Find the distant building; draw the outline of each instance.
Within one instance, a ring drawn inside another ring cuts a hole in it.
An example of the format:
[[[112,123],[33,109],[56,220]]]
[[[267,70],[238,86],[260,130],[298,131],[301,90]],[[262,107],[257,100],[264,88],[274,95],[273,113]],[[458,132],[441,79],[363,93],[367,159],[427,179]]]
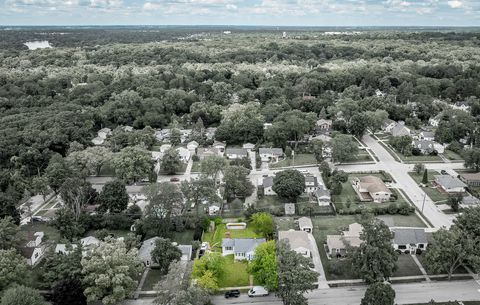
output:
[[[301,231],[304,231],[308,233],[312,233],[313,229],[313,225],[311,219],[308,217],[302,217],[298,219],[298,224]]]
[[[392,129],[396,126],[397,123],[393,120],[389,119],[386,119],[382,124],[382,130],[387,133],[391,133]]]
[[[263,187],[263,189],[264,195],[269,196],[277,195],[275,191],[273,191],[273,181],[274,177],[270,176],[267,177],[262,177],[261,180],[261,184]]]
[[[332,127],[332,120],[320,119],[316,121],[316,124],[315,131],[317,135],[324,134],[329,134]]]
[[[441,188],[444,192],[449,193],[464,193],[467,186],[467,185],[457,178],[449,175],[435,175],[435,184]]]
[[[317,190],[318,186],[318,182],[317,177],[310,175],[306,175],[305,178],[305,192],[308,193],[313,193]]]
[[[143,262],[145,267],[154,267],[159,266],[155,262],[151,255],[151,253],[155,248],[156,241],[161,237],[154,237],[144,241],[141,246],[138,252],[138,258]],[[192,245],[178,245],[175,243],[171,243],[177,246],[182,253],[181,260],[183,261],[187,261],[191,260],[192,254]]]
[[[280,158],[284,157],[283,149],[281,148],[259,148],[259,154],[262,162],[268,162],[273,161],[278,162]]]
[[[232,160],[236,159],[240,159],[247,158],[248,156],[248,152],[246,149],[242,148],[228,148],[225,150],[225,154],[227,158]]]
[[[202,160],[209,157],[218,156],[222,154],[218,151],[218,149],[211,147],[207,148],[203,148],[203,147],[201,148],[197,148],[197,152],[196,153],[200,160]]]
[[[199,146],[199,143],[195,141],[192,141],[187,144],[187,149],[194,152]]]
[[[379,177],[373,176],[364,176],[362,177],[354,177],[352,181],[352,185],[354,189],[359,197],[361,202],[362,201],[385,202],[390,200],[392,193],[385,184]]]
[[[439,154],[443,154],[445,150],[444,146],[436,142],[428,140],[416,140],[412,141],[412,147],[417,149],[423,154],[430,154],[434,152],[436,152]]]
[[[460,202],[460,207],[464,209],[467,208],[471,208],[480,206],[480,199],[477,198],[471,195],[466,195],[468,196],[463,197],[461,203]]]
[[[244,143],[242,147],[248,151],[253,151],[255,147],[255,144],[249,143]]]
[[[319,184],[314,194],[317,199],[317,201],[319,206],[329,206],[331,202],[331,197],[330,192],[326,187],[324,184]]]
[[[44,254],[45,250],[45,245],[43,244],[44,232],[36,232],[29,236],[29,239],[25,246],[19,247],[18,249],[21,255],[25,258],[28,265],[33,266],[37,264],[42,258]]]
[[[395,137],[408,136],[411,134],[411,130],[405,126],[403,122],[398,122],[391,130],[390,132],[394,138]]]
[[[278,231],[278,240],[286,240],[290,244],[290,248],[294,251],[300,254],[305,257],[312,258],[312,246],[309,239],[307,232],[303,231],[298,231],[291,230],[287,231]]]
[[[226,144],[223,142],[219,141],[215,141],[212,146],[214,148],[218,150],[219,154],[223,156],[224,152],[225,152]]]
[[[460,180],[461,180],[469,186],[478,187],[480,186],[480,173],[463,173],[459,175]]]
[[[363,226],[358,223],[353,223],[349,225],[348,230],[344,231],[339,235],[327,235],[327,253],[332,257],[340,257],[345,256],[348,252],[348,248],[351,247],[355,248],[360,246],[362,242],[360,236],[363,231]]]

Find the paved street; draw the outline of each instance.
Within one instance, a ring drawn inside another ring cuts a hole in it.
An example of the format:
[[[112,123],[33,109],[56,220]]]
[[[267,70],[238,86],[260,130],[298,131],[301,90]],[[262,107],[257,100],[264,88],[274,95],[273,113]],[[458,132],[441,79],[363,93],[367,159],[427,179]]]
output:
[[[438,302],[444,302],[453,300],[472,301],[480,299],[479,285],[473,280],[467,281],[437,282],[425,283],[394,284],[393,287],[396,292],[395,304],[428,303],[432,298]],[[365,292],[366,286],[360,286],[358,287],[352,287],[334,288],[322,290],[316,290],[308,294],[309,305],[358,305],[363,297]],[[222,296],[217,296],[213,298],[214,305],[240,304],[277,305],[282,304],[280,300],[272,295],[267,297],[249,298],[244,292],[238,299],[226,299]],[[123,305],[148,305],[153,304],[153,299],[128,300]]]

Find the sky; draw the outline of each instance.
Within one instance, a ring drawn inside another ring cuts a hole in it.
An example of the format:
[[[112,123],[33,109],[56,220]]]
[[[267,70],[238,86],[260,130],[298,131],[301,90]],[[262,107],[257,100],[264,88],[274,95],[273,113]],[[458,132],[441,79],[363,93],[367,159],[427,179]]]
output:
[[[259,25],[282,26],[480,26],[480,0],[0,0],[0,25],[168,25]]]

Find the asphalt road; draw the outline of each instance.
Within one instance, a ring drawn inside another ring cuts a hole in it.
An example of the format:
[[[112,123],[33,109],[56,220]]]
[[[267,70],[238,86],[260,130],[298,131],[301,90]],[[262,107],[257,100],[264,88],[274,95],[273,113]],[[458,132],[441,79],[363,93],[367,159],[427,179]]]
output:
[[[479,284],[472,279],[467,281],[438,282],[424,283],[394,284],[393,287],[396,293],[396,304],[428,303],[432,299],[438,302],[444,302],[456,300],[467,301],[471,301],[480,300]],[[316,290],[308,294],[309,305],[359,305],[365,293],[366,285],[359,287],[354,287],[336,288]],[[226,299],[222,296],[213,297],[213,304],[218,305],[243,304],[274,305],[279,305],[283,303],[273,295],[267,297],[249,298],[245,292],[238,298],[230,299]],[[124,305],[149,305],[153,304],[153,299],[140,299],[138,300],[131,300],[124,302]]]

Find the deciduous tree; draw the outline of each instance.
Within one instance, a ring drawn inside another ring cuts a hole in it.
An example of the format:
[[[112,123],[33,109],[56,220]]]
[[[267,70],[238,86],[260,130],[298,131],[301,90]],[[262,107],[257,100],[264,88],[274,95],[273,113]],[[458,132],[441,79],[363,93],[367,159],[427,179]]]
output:
[[[353,160],[357,157],[359,151],[358,144],[353,137],[349,135],[339,134],[333,138],[332,143],[332,161],[337,162],[343,162]]]
[[[155,246],[151,253],[152,259],[158,266],[161,272],[166,273],[171,263],[180,259],[182,255],[182,253],[178,247],[172,244],[172,241],[169,239],[159,238],[155,240]]]
[[[101,207],[104,211],[109,211],[113,213],[118,213],[123,211],[127,208],[129,199],[126,189],[125,183],[122,180],[116,179],[115,180],[107,182],[104,186],[98,198],[98,202],[100,203]]]
[[[363,299],[362,297],[361,305],[394,305],[395,292],[389,283],[378,282],[369,286],[366,291]]]
[[[249,266],[249,269],[252,274],[257,282],[261,285],[265,286],[268,290],[276,290],[278,282],[277,269],[276,255],[275,250],[275,241],[271,240],[261,244],[255,249],[255,253],[254,258]]]
[[[172,147],[166,151],[161,161],[161,169],[167,173],[168,174],[175,174],[181,167],[182,163],[180,159],[179,153],[176,149]]]
[[[14,220],[11,216],[7,216],[7,217],[0,219],[0,249],[5,250],[12,248],[16,244],[16,240],[17,240],[16,236],[19,231],[19,227],[15,224]]]
[[[25,259],[21,255],[17,254],[15,249],[10,249],[6,250],[0,250],[0,270],[3,270],[0,273],[0,291],[5,289],[10,286],[14,284],[20,284],[24,283],[26,279],[27,269],[27,265]]]
[[[121,179],[128,182],[137,182],[145,178],[147,178],[152,169],[151,154],[145,149],[141,147],[137,146],[127,147],[123,149],[118,153],[115,154],[112,162],[117,178]]]
[[[0,305],[46,305],[48,304],[40,294],[38,291],[32,288],[19,285],[21,286],[15,286],[8,289],[3,293],[1,300]]]
[[[295,200],[304,192],[305,186],[305,179],[304,175],[297,170],[288,169],[277,173],[273,180],[273,186],[272,188],[279,196],[293,200]]]

